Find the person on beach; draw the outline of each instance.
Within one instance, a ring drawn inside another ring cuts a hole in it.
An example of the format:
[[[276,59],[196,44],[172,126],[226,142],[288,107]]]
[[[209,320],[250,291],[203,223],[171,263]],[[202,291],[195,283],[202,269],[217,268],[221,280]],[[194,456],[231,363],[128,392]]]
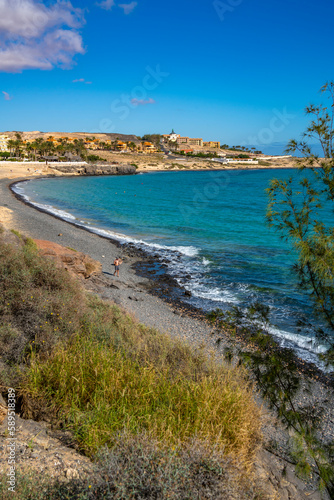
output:
[[[118,278],[119,276],[119,268],[122,263],[122,260],[117,257],[116,257],[114,261],[115,270],[114,275],[115,277],[116,273]]]

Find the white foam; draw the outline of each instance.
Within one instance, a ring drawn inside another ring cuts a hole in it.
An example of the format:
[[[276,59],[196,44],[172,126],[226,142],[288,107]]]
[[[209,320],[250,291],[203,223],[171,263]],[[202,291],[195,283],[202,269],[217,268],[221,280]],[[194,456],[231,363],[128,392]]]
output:
[[[122,243],[132,243],[139,246],[144,247],[147,249],[160,250],[176,252],[183,255],[190,257],[194,257],[198,254],[199,250],[195,247],[191,246],[171,246],[163,245],[156,243],[152,243],[139,239],[122,234],[116,232],[95,227],[90,229],[90,231],[105,237],[116,240]]]
[[[71,214],[65,211],[60,210],[48,205],[39,204],[34,202],[32,202],[33,205],[44,210],[53,215],[59,216],[61,218],[65,220],[74,221],[76,220],[76,217],[75,217]]]
[[[318,343],[315,338],[305,336],[305,335],[296,334],[282,330],[273,327],[268,331],[274,336],[280,339],[280,340],[287,341],[291,342],[301,348],[301,349],[306,350],[315,354],[321,354],[326,352],[327,350],[325,346]]]
[[[221,303],[231,303],[236,304],[240,302],[231,292],[217,288],[205,286],[206,285],[201,286],[194,284],[188,287],[194,297]]]
[[[32,205],[49,213],[57,216],[63,219],[69,221],[73,221],[77,219],[71,214],[62,210],[56,208],[50,205],[41,204],[33,201],[31,201],[30,197],[26,194],[25,194],[23,186],[27,184],[30,181],[26,181],[15,185],[13,188],[13,191],[21,196],[21,197]]]
[[[203,256],[202,263],[204,266],[207,266],[212,262],[209,260],[204,257]]]

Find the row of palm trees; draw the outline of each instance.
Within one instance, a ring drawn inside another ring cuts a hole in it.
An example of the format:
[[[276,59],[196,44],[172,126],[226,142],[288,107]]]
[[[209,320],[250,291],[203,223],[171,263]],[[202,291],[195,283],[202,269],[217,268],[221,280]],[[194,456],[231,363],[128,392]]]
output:
[[[76,139],[72,141],[67,137],[58,140],[59,145],[55,145],[51,136],[46,140],[42,138],[38,138],[31,142],[24,142],[21,133],[15,133],[15,139],[10,139],[8,142],[8,146],[11,156],[14,156],[18,158],[27,157],[35,160],[38,158],[48,156],[54,156],[63,157],[67,153],[71,153],[81,157],[84,160],[87,156],[87,147],[85,141],[94,141],[96,137],[88,137],[85,139]],[[97,145],[99,150],[118,150],[119,139],[118,138],[110,144],[101,141],[93,143]],[[127,144],[128,148],[132,150],[136,150],[136,144],[130,140]]]
[[[42,157],[54,155],[61,157],[68,153],[75,154],[85,159],[87,153],[84,140],[82,139],[77,139],[73,141],[73,143],[68,142],[68,138],[60,139],[59,142],[61,144],[55,145],[52,141],[50,136],[47,141],[42,138],[38,138],[31,142],[24,142],[20,133],[15,133],[15,139],[10,139],[7,146],[11,155],[21,159],[24,156],[35,160],[39,157]]]

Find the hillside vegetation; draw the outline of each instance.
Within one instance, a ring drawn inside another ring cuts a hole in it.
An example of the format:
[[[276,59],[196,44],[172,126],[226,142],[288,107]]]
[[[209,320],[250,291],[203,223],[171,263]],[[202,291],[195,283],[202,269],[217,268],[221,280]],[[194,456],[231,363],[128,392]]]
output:
[[[101,462],[109,471],[89,479],[75,482],[71,485],[36,487],[29,498],[89,498],[89,496],[56,496],[60,488],[74,488],[83,495],[95,494],[91,498],[227,498],[211,495],[213,491],[229,493],[231,499],[238,490],[238,498],[259,498],[246,479],[260,441],[260,411],[253,399],[252,389],[243,370],[215,363],[200,351],[195,351],[180,341],[176,341],[137,322],[120,308],[85,293],[76,280],[39,255],[33,241],[19,235],[2,231],[0,235],[0,381],[4,396],[8,387],[15,387],[20,396],[21,416],[38,419],[45,418],[71,430],[79,448],[91,458],[103,455]],[[28,478],[21,478],[21,498],[28,498],[26,487]],[[182,496],[181,487],[185,489],[191,496]],[[204,474],[207,479],[199,482],[199,474]],[[154,496],[142,494],[145,489]],[[148,474],[144,481],[143,470]]]

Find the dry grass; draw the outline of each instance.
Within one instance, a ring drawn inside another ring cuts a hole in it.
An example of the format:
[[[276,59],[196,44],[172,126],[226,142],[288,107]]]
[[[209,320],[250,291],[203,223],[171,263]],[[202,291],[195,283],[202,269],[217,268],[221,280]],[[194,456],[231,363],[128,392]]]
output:
[[[0,235],[0,354],[2,358],[1,384],[20,388],[23,415],[40,419],[46,414],[71,428],[81,449],[91,456],[104,445],[114,446],[117,434],[124,431],[131,437],[145,432],[148,437],[160,443],[162,447],[182,447],[195,438],[215,446],[226,455],[234,456],[244,466],[250,465],[260,441],[260,411],[253,399],[251,387],[243,370],[216,364],[199,351],[195,351],[185,344],[138,323],[123,311],[92,296],[87,296],[67,274],[56,269],[51,261],[41,258],[31,241],[16,236],[15,247],[5,244]]]
[[[205,366],[204,372],[189,351],[183,353],[181,370],[170,364],[165,356],[156,363],[151,361],[141,362],[141,354],[136,361],[133,351],[129,357],[123,346],[119,349],[90,337],[78,335],[71,342],[57,347],[51,357],[43,361],[34,355],[23,390],[31,396],[53,402],[54,407],[62,409],[73,429],[79,443],[87,454],[93,454],[104,444],[112,445],[115,433],[125,428],[134,435],[144,429],[152,436],[163,442],[176,445],[194,436],[215,443],[228,454],[233,454],[245,462],[251,461],[259,439],[259,411],[252,399],[251,391],[238,371],[214,366]],[[172,345],[169,355],[180,354],[183,348]]]
[[[31,351],[38,352],[42,355],[48,355],[60,338],[69,338],[80,326],[80,320],[79,309],[83,307],[87,299],[67,273],[57,270],[51,262],[39,256],[35,246],[31,240],[21,240],[19,236],[11,236],[16,238],[17,248],[1,242],[1,237],[7,233],[3,233],[0,238],[0,317],[1,321],[0,352],[2,367],[0,374],[0,384],[5,385],[16,384],[16,378],[12,379],[13,372],[12,368],[23,363]]]

